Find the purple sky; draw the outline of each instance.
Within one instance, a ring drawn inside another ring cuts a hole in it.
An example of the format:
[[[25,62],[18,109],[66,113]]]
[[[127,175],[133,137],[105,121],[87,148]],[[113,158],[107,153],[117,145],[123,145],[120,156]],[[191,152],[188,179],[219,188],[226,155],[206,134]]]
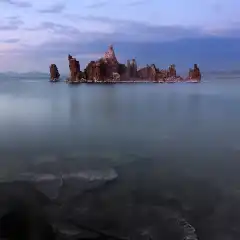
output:
[[[0,0],[0,71],[15,71],[19,72],[34,71],[48,71],[49,64],[56,63],[62,73],[68,71],[67,55],[69,53],[79,58],[82,68],[89,61],[101,57],[109,44],[113,43],[119,60],[123,62],[128,58],[136,58],[139,63],[145,64],[145,60],[155,61],[163,67],[168,66],[175,57],[177,62],[183,67],[190,66],[186,56],[182,61],[178,60],[185,51],[189,51],[190,61],[204,62],[204,58],[208,59],[211,51],[217,56],[211,61],[217,61],[214,68],[222,68],[224,60],[218,59],[226,56],[225,62],[232,61],[240,70],[240,54],[237,61],[235,56],[240,50],[237,44],[231,44],[231,40],[240,38],[240,9],[240,0],[170,0],[166,1],[158,0],[74,0],[63,1],[55,0],[50,1],[42,0]],[[190,44],[183,44],[171,52],[173,44],[178,43],[185,39]],[[200,39],[211,39],[211,44],[201,43]],[[211,49],[217,46],[212,39],[219,43],[218,49]],[[197,46],[204,51],[196,50]],[[157,55],[163,57],[158,59]],[[226,49],[230,49],[226,54]]]

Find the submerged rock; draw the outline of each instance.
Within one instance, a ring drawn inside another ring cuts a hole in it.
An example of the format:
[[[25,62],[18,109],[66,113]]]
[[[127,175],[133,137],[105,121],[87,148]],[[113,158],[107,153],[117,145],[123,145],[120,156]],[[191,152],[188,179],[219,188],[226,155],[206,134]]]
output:
[[[1,207],[5,208],[7,203],[11,205],[15,203],[15,200],[20,200],[21,202],[25,202],[26,204],[44,206],[52,203],[50,199],[44,194],[36,189],[33,184],[27,182],[19,181],[14,181],[10,182],[0,183],[0,209]],[[11,198],[13,202],[9,201]]]
[[[14,240],[23,239],[28,240],[33,239],[37,239],[52,240],[56,239],[53,227],[49,224],[41,210],[34,209],[26,205],[19,205],[18,208],[12,210],[7,213],[1,217],[0,222],[0,237],[4,239],[9,239]]]
[[[106,183],[117,179],[118,175],[114,169],[105,169],[101,170],[89,170],[74,172],[66,173],[62,173],[58,175],[53,174],[33,173],[34,172],[26,173],[21,173],[17,180],[25,181],[33,183],[36,188],[47,196],[51,199],[58,199],[59,197],[62,199],[66,199],[77,194],[80,194],[87,190],[98,188]]]
[[[55,199],[58,198],[59,192],[60,189],[63,183],[61,178],[62,177],[51,174],[44,174],[26,173],[21,173],[19,179],[21,180],[31,182],[35,185],[36,189],[37,189],[43,193],[51,199]]]
[[[74,173],[64,174],[62,176],[63,179],[83,179],[90,182],[95,181],[110,181],[115,180],[118,176],[118,175],[114,169],[108,169],[106,170],[90,170],[82,171]]]
[[[47,219],[48,218],[46,212],[44,211],[45,207],[52,205],[52,201],[45,195],[41,192],[36,189],[32,184],[24,182],[19,182],[15,181],[11,182],[0,183],[0,238],[15,239],[50,239],[54,239],[54,235],[53,230]]]

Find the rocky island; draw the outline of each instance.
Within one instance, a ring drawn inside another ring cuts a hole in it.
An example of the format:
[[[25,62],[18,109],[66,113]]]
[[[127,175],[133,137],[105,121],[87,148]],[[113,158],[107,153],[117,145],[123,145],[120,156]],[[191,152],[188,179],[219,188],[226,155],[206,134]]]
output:
[[[70,72],[69,76],[66,81],[68,83],[124,83],[148,82],[163,83],[188,82],[197,83],[201,81],[201,73],[196,63],[189,71],[188,77],[184,78],[178,75],[174,64],[171,64],[168,69],[161,69],[157,68],[155,64],[147,65],[145,67],[139,68],[135,59],[128,60],[126,65],[118,62],[112,45],[110,45],[108,49],[103,56],[103,57],[95,61],[91,61],[87,64],[86,68],[82,71],[80,69],[80,65],[79,61],[74,58],[70,55],[68,55],[69,67]]]
[[[57,67],[56,64],[51,64],[49,68],[50,68],[50,80],[51,82],[55,82],[59,80],[60,75]]]

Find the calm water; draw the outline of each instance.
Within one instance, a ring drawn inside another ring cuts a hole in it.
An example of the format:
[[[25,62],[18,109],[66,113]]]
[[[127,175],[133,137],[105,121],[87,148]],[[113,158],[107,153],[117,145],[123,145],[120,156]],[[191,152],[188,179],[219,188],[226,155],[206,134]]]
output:
[[[182,184],[197,180],[205,182],[192,188],[200,198],[206,199],[205,190],[208,184],[216,184],[222,191],[237,194],[240,188],[240,76],[239,79],[225,79],[207,78],[200,84],[134,84],[112,85],[88,85],[70,86],[63,83],[51,84],[47,80],[39,79],[1,80],[0,85],[0,172],[2,176],[7,178],[21,172],[28,171],[32,163],[41,156],[73,156],[83,162],[87,162],[90,157],[101,159],[103,165],[120,167],[126,174],[128,180],[137,172],[144,178],[139,178],[139,185],[146,186],[145,190],[153,187],[153,182],[158,186],[168,182]],[[140,164],[143,159],[149,159],[149,164]],[[122,185],[127,183],[123,180]]]

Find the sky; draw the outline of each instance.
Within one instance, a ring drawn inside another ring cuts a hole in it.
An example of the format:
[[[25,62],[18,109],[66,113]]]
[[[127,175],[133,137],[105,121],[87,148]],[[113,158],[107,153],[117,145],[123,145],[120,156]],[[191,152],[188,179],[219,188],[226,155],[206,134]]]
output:
[[[37,71],[48,72],[50,63],[56,63],[60,72],[67,73],[68,69],[67,55],[71,54],[80,61],[81,69],[91,60],[96,60],[103,56],[109,45],[113,44],[118,60],[123,63],[128,59],[135,58],[139,66],[154,63],[161,68],[165,68],[174,63],[178,69],[188,70],[195,63],[199,64],[200,68],[211,70],[240,69],[240,0],[170,0],[166,1],[160,0],[69,0],[65,1],[59,0],[0,0],[0,72],[12,71],[19,72]]]

